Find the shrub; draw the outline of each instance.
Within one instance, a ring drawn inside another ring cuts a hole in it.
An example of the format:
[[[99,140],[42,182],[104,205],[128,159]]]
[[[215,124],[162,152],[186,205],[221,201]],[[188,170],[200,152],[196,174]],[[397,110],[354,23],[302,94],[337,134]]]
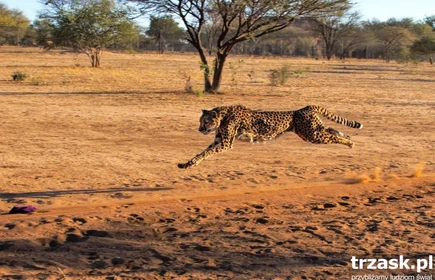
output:
[[[279,77],[280,75],[278,70],[276,69],[272,69],[270,74],[269,75],[270,82],[272,86],[278,86],[279,84]]]
[[[191,81],[191,76],[189,76],[186,78],[185,91],[187,93],[193,93],[194,91],[193,92],[193,87]]]
[[[229,62],[229,68],[231,72],[231,87],[236,87],[238,86],[238,82],[236,78],[236,76],[238,73],[241,67],[244,62],[242,59],[240,59],[235,63]]]
[[[287,81],[289,78],[291,74],[291,72],[288,66],[289,65],[285,65],[280,68],[276,69],[272,69],[270,74],[269,77],[271,84],[271,85],[275,86],[284,85]]]
[[[27,78],[27,74],[24,73],[19,71],[14,72],[12,75],[11,75],[14,81],[23,81]]]
[[[412,60],[411,55],[410,49],[407,47],[401,47],[398,52],[395,59],[397,63],[402,64],[406,64],[410,62]]]

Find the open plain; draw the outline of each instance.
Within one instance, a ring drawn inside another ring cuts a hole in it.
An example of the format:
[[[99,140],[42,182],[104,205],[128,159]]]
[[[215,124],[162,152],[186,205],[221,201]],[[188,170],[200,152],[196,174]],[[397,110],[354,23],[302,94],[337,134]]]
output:
[[[89,68],[86,56],[62,51],[44,52],[39,49],[1,46],[0,54],[0,276],[4,279],[348,279],[365,271],[351,269],[351,256],[389,258],[401,255],[414,259],[435,253],[435,68],[427,63],[405,65],[371,60],[329,61],[275,57],[245,57],[231,56],[225,70],[220,94],[202,94],[202,75],[196,54],[142,54],[104,53],[100,69]],[[177,163],[185,162],[208,146],[214,137],[198,133],[198,120],[202,110],[230,104],[241,104],[253,109],[272,110],[295,110],[310,104],[319,105],[340,116],[361,122],[365,128],[357,130],[324,120],[325,124],[352,136],[355,147],[351,149],[342,145],[316,145],[304,142],[292,132],[264,144],[236,142],[232,150],[209,158],[196,167],[186,170],[177,169]],[[284,86],[272,86],[269,77],[271,70],[285,66],[291,75]],[[8,215],[14,205],[35,205],[38,211],[30,215]],[[368,272],[384,276],[392,273],[415,275],[415,270],[383,271]],[[18,70],[29,76],[22,82],[12,81],[11,74]],[[432,275],[432,269],[419,274]]]

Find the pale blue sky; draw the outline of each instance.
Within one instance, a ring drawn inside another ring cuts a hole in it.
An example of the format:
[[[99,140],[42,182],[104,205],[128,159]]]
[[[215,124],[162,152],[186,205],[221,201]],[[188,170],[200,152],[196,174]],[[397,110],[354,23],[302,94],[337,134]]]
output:
[[[363,19],[373,19],[375,18],[384,21],[390,18],[394,17],[398,19],[409,17],[413,18],[415,20],[420,20],[428,16],[435,15],[435,0],[353,0],[356,4],[355,9],[361,12]],[[3,3],[9,8],[15,8],[23,11],[26,16],[32,20],[36,19],[37,11],[43,8],[43,5],[37,0],[0,0]]]

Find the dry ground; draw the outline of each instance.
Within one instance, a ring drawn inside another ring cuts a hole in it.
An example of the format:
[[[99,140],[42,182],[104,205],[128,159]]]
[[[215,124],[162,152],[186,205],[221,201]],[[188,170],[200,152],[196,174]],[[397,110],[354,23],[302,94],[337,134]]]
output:
[[[5,214],[0,216],[0,275],[5,279],[348,279],[361,272],[350,269],[350,256],[405,256],[415,258],[435,253],[435,160],[434,149],[435,69],[428,65],[402,65],[377,61],[321,61],[272,57],[232,57],[226,69],[221,94],[204,96],[185,92],[186,79],[190,76],[194,91],[201,91],[201,76],[198,57],[192,54],[131,54],[105,53],[101,69],[91,69],[85,56],[59,52],[45,53],[37,49],[0,47],[0,211]],[[255,109],[276,110],[298,109],[308,104],[321,105],[340,116],[361,121],[365,128],[357,130],[325,121],[329,125],[352,136],[356,147],[308,144],[292,133],[266,144],[235,143],[233,150],[210,158],[191,170],[178,170],[176,165],[189,159],[210,144],[213,137],[201,135],[197,130],[200,109],[239,103]],[[293,73],[285,86],[271,87],[268,76],[271,70],[286,64]],[[34,205],[39,209],[32,215],[7,215],[8,210],[17,204]],[[11,82],[11,73],[21,71],[30,76],[23,82]]]

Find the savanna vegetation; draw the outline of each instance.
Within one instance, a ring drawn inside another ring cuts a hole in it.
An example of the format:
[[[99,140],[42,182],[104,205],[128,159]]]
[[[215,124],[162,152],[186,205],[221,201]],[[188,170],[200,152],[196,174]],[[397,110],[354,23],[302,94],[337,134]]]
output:
[[[194,52],[198,54],[204,81],[204,92],[219,92],[224,66],[230,53],[248,55],[305,57],[330,60],[336,58],[380,59],[389,62],[393,60],[403,63],[427,61],[432,64],[432,56],[435,52],[435,16],[428,16],[424,20],[416,21],[411,18],[396,19],[392,18],[386,21],[372,20],[362,20],[361,16],[348,0],[296,1],[290,0],[277,3],[269,1],[215,0],[164,1],[142,0],[47,0],[37,19],[32,22],[18,10],[10,9],[0,2],[0,44],[42,47],[47,50],[58,48],[80,52],[87,55],[93,67],[100,67],[103,50],[117,50],[133,52],[147,51],[168,52]],[[138,20],[145,15],[148,22]]]

